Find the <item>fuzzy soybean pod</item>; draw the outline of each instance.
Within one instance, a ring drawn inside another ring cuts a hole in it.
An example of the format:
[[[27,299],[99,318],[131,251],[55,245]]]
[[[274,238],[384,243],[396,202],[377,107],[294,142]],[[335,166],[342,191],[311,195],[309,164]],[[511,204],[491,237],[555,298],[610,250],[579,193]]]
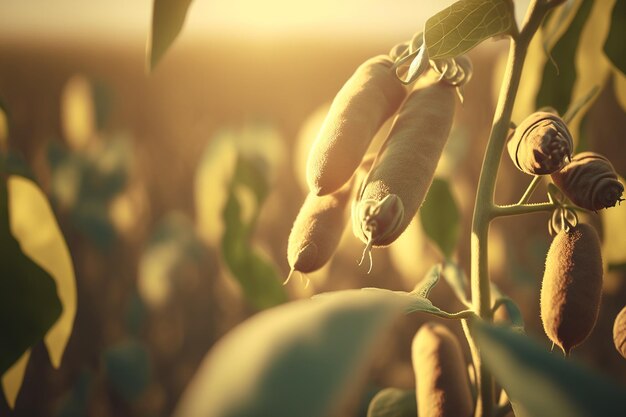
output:
[[[318,195],[326,195],[337,190],[350,179],[362,160],[371,141],[385,121],[394,114],[406,96],[406,90],[391,69],[393,62],[388,55],[381,55],[368,60],[361,65],[340,90],[333,101],[326,118],[310,151],[307,163],[307,181],[311,192]]]
[[[613,333],[613,338],[615,346],[618,352],[626,359],[626,307],[624,307],[617,316],[614,322]]]
[[[458,339],[445,326],[435,323],[426,323],[419,330],[413,340],[412,347],[412,359],[416,382],[416,393],[418,408],[418,416],[423,417],[469,417],[473,415],[473,403],[466,366]]]
[[[561,170],[552,174],[551,177],[554,182],[573,203],[583,208],[594,211],[614,206],[620,201],[624,188],[618,179],[617,174],[611,162],[605,156],[592,152],[583,152],[573,156],[571,162]]]
[[[597,319],[600,305],[603,271],[600,240],[597,233],[593,227],[582,222],[574,227],[565,228],[558,233],[553,240],[547,255],[545,270],[542,283],[540,302],[542,323],[547,336],[567,354],[586,339],[594,327]]]
[[[370,168],[373,161],[373,155],[365,158],[352,179],[336,192],[322,196],[318,196],[311,192],[307,196],[294,222],[288,241],[288,261],[291,268],[291,272],[296,271],[306,273],[318,270],[328,262],[334,253],[339,243],[347,222],[348,212],[347,207],[349,202],[354,195],[354,184],[361,180]]]
[[[360,191],[352,212],[354,234],[367,244],[366,250],[371,247],[386,246],[395,241],[406,228],[419,209],[433,180],[435,170],[451,129],[455,107],[455,87],[447,83],[424,78],[410,94],[396,118],[371,170]]]
[[[532,175],[543,175],[550,174],[559,170],[570,160],[573,150],[573,142],[572,137],[564,121],[555,113],[544,111],[539,111],[530,115],[517,126],[507,145],[508,153],[516,167],[523,172]]]

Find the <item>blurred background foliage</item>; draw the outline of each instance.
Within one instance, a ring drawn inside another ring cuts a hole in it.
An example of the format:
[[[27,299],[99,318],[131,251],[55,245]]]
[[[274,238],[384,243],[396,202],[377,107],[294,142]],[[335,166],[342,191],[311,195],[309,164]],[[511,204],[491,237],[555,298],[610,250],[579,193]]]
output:
[[[361,10],[359,30],[341,20],[343,7],[328,21],[334,2],[318,4],[320,22],[296,27],[302,16],[281,2],[285,12],[272,19],[288,23],[284,31],[245,27],[245,17],[233,17],[241,3],[220,10],[233,21],[228,31],[200,0],[189,8],[189,26],[146,76],[144,41],[150,9],[148,2],[130,10],[130,16],[141,16],[142,35],[102,36],[116,27],[103,16],[91,34],[86,25],[103,6],[94,6],[72,33],[58,28],[54,36],[43,36],[45,4],[31,0],[31,8],[12,4],[0,23],[0,103],[0,141],[4,184],[0,212],[10,214],[10,228],[2,229],[2,279],[15,277],[14,267],[38,269],[39,281],[56,284],[56,294],[25,288],[26,301],[14,296],[15,279],[0,291],[2,314],[29,328],[28,340],[13,348],[20,358],[2,377],[1,416],[169,416],[207,351],[230,329],[257,311],[324,291],[373,286],[410,291],[433,264],[445,258],[466,269],[469,264],[469,228],[476,184],[503,68],[507,42],[488,41],[470,53],[475,65],[474,78],[465,90],[465,105],[458,104],[453,131],[438,168],[438,178],[420,216],[391,248],[375,251],[372,274],[356,265],[363,248],[348,229],[332,262],[309,277],[312,285],[280,285],[287,276],[286,247],[290,227],[307,192],[304,177],[306,153],[337,90],[361,62],[410,37],[428,16],[452,2],[434,1],[408,20],[416,4],[400,1],[381,22],[379,3],[350,3]],[[626,78],[619,55],[603,49],[609,34],[612,8],[621,1],[571,1],[563,12],[549,17],[531,47],[513,117],[518,122],[534,109],[549,104],[563,112],[597,87],[598,93],[571,124],[578,150],[590,149],[608,155],[623,179],[626,174],[626,156],[619,138],[626,129]],[[490,269],[497,286],[520,306],[528,334],[548,347],[539,318],[539,289],[548,244],[547,213],[495,221],[490,234]],[[573,356],[626,385],[626,363],[612,346],[612,321],[626,301],[626,204],[585,218],[601,231],[606,269],[599,322],[589,340],[574,352]],[[414,383],[410,360],[410,340],[427,317],[415,316],[399,320],[370,369],[366,390],[350,405],[355,415],[363,415],[370,398],[383,386],[411,390]],[[503,158],[496,197],[500,204],[516,202],[529,181]],[[440,308],[455,312],[462,307],[441,284],[429,296]],[[52,323],[33,324],[12,305],[34,308]],[[11,17],[24,23],[32,16],[32,28],[8,22]],[[199,30],[204,19],[215,24],[207,33]],[[376,150],[384,138],[384,127],[370,148]],[[533,202],[545,199],[545,187],[537,189]],[[3,323],[3,353],[11,327]],[[264,17],[271,6],[249,9]],[[331,21],[333,36],[320,34]],[[526,2],[516,2],[518,21]],[[453,322],[451,329],[461,337],[461,327]],[[34,295],[52,300],[34,304]],[[110,3],[113,10],[122,10],[119,2]]]

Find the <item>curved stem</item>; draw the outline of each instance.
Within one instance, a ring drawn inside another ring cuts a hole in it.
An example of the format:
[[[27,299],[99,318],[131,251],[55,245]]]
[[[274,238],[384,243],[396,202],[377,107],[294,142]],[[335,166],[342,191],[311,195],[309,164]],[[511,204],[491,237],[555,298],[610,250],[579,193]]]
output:
[[[542,0],[533,0],[530,5],[523,25],[518,37],[512,38],[510,47],[505,76],[504,76],[481,171],[474,209],[471,240],[471,294],[474,311],[484,320],[492,321],[490,285],[488,270],[488,235],[490,221],[502,213],[502,209],[494,204],[494,195],[498,168],[506,140],[515,99],[519,85],[525,58],[530,41],[537,30],[549,8],[555,5]],[[490,372],[482,363],[479,350],[474,342],[470,332],[466,330],[477,374],[479,394],[475,412],[475,417],[492,417],[494,409],[494,383]]]

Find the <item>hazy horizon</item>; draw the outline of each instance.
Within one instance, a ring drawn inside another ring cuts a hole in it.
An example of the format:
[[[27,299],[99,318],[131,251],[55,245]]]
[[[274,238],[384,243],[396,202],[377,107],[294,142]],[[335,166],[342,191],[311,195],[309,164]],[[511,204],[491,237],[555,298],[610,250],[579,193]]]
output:
[[[398,0],[391,2],[376,0],[346,0],[339,2],[328,0],[301,3],[284,0],[267,0],[260,2],[253,0],[193,0],[180,38],[193,38],[219,35],[270,38],[292,35],[316,36],[321,38],[341,36],[407,37],[421,27],[427,18],[451,4],[455,0],[436,0],[425,2]],[[144,39],[149,30],[152,10],[152,0],[112,0],[105,2],[87,2],[79,0],[21,0],[5,2],[0,15],[0,37],[6,39],[47,37],[68,37],[105,38],[112,41],[118,40]],[[528,0],[515,2],[518,22],[524,13]]]

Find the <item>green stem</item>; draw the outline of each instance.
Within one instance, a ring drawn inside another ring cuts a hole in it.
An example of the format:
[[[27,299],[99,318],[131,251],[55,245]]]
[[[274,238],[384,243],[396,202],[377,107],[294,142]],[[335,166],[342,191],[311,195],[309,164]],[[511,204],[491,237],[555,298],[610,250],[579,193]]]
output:
[[[507,206],[496,206],[493,208],[492,215],[494,218],[499,217],[519,215],[534,213],[538,212],[551,211],[558,206],[554,204],[549,202],[542,203],[522,204],[509,205]]]
[[[517,204],[520,205],[527,203],[535,190],[539,184],[542,178],[541,176],[537,175],[535,175],[524,193]]]
[[[481,171],[474,209],[471,240],[471,293],[473,309],[482,319],[488,321],[492,320],[490,285],[488,270],[488,237],[490,221],[502,211],[494,203],[494,194],[498,168],[508,132],[515,100],[529,43],[551,5],[541,0],[532,0],[519,35],[511,39],[506,71],[504,76]],[[477,374],[479,393],[474,417],[492,417],[494,410],[494,382],[490,372],[481,361],[479,349],[475,344],[468,326],[464,323]]]

